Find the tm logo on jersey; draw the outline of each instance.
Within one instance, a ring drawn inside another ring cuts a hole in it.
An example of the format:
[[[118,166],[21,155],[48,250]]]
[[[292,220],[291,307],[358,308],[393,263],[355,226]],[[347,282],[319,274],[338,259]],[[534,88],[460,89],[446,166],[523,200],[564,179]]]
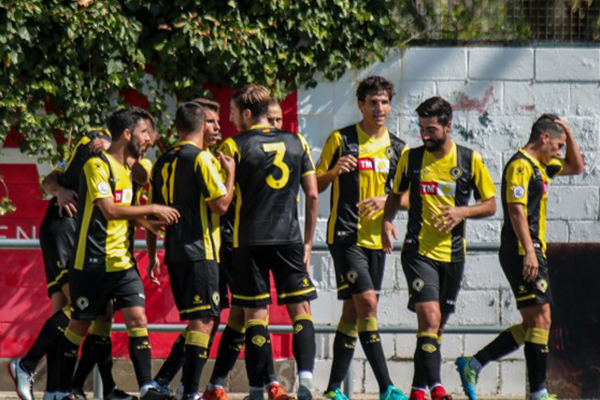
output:
[[[133,193],[132,189],[124,189],[122,190],[115,190],[115,203],[131,203],[133,195]]]
[[[389,172],[389,160],[382,158],[370,157],[372,158],[358,158],[358,170],[373,171],[387,173]]]
[[[451,196],[455,196],[456,190],[456,183],[438,182],[420,182],[420,191],[421,195]]]

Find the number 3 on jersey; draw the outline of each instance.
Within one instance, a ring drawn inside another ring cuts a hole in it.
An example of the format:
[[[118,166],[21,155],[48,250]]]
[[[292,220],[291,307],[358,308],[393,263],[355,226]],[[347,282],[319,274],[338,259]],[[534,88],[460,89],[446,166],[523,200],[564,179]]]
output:
[[[265,153],[276,152],[275,158],[272,164],[281,170],[281,177],[278,179],[274,178],[273,174],[269,175],[266,179],[266,183],[273,189],[280,189],[284,187],[288,183],[290,171],[288,166],[283,161],[284,156],[286,151],[285,142],[277,142],[275,143],[263,143],[263,149]]]

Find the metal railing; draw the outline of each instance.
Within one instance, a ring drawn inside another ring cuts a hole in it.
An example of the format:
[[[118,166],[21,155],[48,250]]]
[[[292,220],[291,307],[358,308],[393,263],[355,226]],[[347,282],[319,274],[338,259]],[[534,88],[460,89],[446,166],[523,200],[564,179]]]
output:
[[[507,327],[491,326],[448,326],[443,329],[445,334],[497,334],[503,331]],[[15,249],[23,250],[40,248],[38,239],[0,239],[0,250]],[[184,324],[147,324],[148,331],[156,333],[171,333],[180,332],[188,325]],[[417,334],[417,328],[413,326],[382,326],[377,328],[380,334]],[[499,250],[500,243],[494,242],[490,243],[473,243],[467,245],[467,252],[491,252]],[[102,381],[96,365],[93,375],[93,390],[95,399],[102,399]],[[353,392],[353,368],[351,364],[343,384],[343,392],[351,399]],[[293,327],[288,325],[269,325],[269,332],[275,334],[293,334]],[[315,325],[315,334],[335,334],[337,330],[337,325]],[[313,244],[313,251],[324,251],[328,250],[327,244],[321,242]],[[127,332],[126,324],[114,324],[112,328],[114,332]],[[146,250],[146,240],[135,240],[135,248],[139,250]],[[157,242],[160,250],[163,246],[163,242]],[[402,250],[400,246],[395,246],[394,251]],[[225,326],[221,325],[218,332],[222,332]]]

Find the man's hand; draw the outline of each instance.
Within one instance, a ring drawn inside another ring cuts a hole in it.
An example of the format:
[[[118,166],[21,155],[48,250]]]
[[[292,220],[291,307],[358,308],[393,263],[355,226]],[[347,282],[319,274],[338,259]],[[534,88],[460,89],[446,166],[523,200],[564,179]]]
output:
[[[171,225],[178,222],[180,215],[179,211],[177,209],[163,205],[153,204],[154,210],[152,214],[158,218],[159,222],[163,225]]]
[[[103,139],[97,138],[90,142],[89,147],[92,152],[97,154],[98,153],[104,150],[108,150],[108,149],[112,143],[108,141]]]
[[[57,193],[57,200],[59,207],[59,214],[61,217],[65,214],[72,218],[77,212],[77,200],[78,196],[76,192],[65,188],[61,186]]]
[[[147,269],[147,273],[149,278],[151,282],[159,286],[160,286],[160,283],[158,278],[157,277],[160,273],[160,268],[161,264],[158,255],[153,256],[155,257],[149,257],[149,260]]]
[[[565,131],[565,132],[568,136],[572,136],[572,132],[571,129],[567,123],[562,119],[556,119],[558,120],[554,120],[554,122],[562,127]]]
[[[333,169],[337,175],[341,175],[341,174],[350,172],[356,169],[357,165],[357,159],[351,155],[347,155],[340,158],[336,164]]]
[[[310,261],[312,253],[312,243],[304,243],[303,248],[304,246],[304,264],[308,273],[310,273]]]
[[[534,281],[538,274],[538,270],[539,266],[536,254],[534,250],[532,251],[527,251],[523,259],[523,277],[526,282],[530,282]]]
[[[461,207],[443,206],[441,208],[441,212],[433,217],[434,221],[433,223],[435,228],[442,232],[449,233],[466,218]]]
[[[217,155],[217,159],[220,163],[222,167],[226,172],[228,177],[235,173],[235,160],[231,157],[222,153],[218,153]]]
[[[359,211],[359,216],[363,218],[367,218],[372,219],[384,209],[385,204],[387,196],[382,196],[372,197],[361,201],[357,204]]]
[[[392,236],[395,240],[399,240],[394,224],[388,221],[384,221],[382,225],[382,244],[384,252],[391,255],[394,245],[394,241],[393,243]]]

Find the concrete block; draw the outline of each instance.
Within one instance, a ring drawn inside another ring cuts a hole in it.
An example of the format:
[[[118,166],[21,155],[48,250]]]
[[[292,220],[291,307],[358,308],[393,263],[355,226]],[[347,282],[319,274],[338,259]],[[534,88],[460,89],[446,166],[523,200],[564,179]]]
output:
[[[600,121],[595,117],[571,117],[566,118],[567,123],[569,124],[575,136],[578,145],[581,151],[590,151],[597,150],[600,146]],[[563,158],[565,153],[564,151],[563,151]]]
[[[366,77],[375,75],[384,77],[390,81],[396,86],[400,84],[401,76],[401,51],[397,49],[391,49],[383,61],[374,63],[358,72],[357,81],[359,82]]]
[[[593,151],[591,152],[582,152],[584,159],[585,168],[583,173],[579,175],[568,177],[569,184],[573,185],[584,186],[600,186],[600,153]],[[555,180],[558,182],[565,179],[565,177],[557,177]]]
[[[340,83],[336,82],[326,82],[320,81],[315,88],[307,89],[299,89],[297,93],[298,99],[298,115],[314,115],[319,114],[332,116],[334,104],[334,89]]]
[[[495,363],[492,363],[482,370],[479,377],[476,389],[477,396],[493,396],[498,394],[499,372],[499,365]],[[460,396],[465,396],[460,383],[460,377],[453,362],[442,368],[442,378],[444,382],[449,382],[452,384],[453,394],[456,394]],[[447,378],[444,373],[448,374]],[[454,386],[458,383],[458,387]]]
[[[330,375],[332,362],[331,360],[316,360],[315,364],[315,368],[313,372],[313,376],[315,388],[317,389],[318,393],[323,393],[327,388],[328,383]]]
[[[400,119],[399,126],[399,137],[407,143],[410,148],[418,147],[422,145],[422,141],[420,135],[420,131],[419,127],[418,118],[416,115],[411,114],[409,115],[402,115]]]
[[[592,83],[577,84],[572,84],[570,92],[571,94],[570,99],[571,103],[570,108],[571,112],[579,116],[597,116],[599,111],[596,104],[600,104],[600,88],[597,82]]]
[[[500,116],[489,116],[489,118],[483,118],[480,116],[469,116],[467,119],[467,126],[465,130],[460,130],[456,131],[460,136],[466,139],[472,148],[478,151],[484,156],[491,152],[509,152],[513,154],[528,141],[531,128],[531,118],[514,116],[510,117]]]
[[[431,80],[435,81],[452,80],[463,80],[467,78],[467,50],[464,48],[435,48],[413,47],[405,50],[402,57],[402,67],[401,76],[402,80]]]
[[[358,106],[356,96],[356,91],[357,85],[345,82],[336,82],[333,92],[334,98],[334,104],[331,117],[333,118],[335,129],[339,129],[348,125],[356,123],[362,119],[362,115]]]
[[[307,114],[298,114],[298,129],[305,137],[312,151],[311,155],[313,155],[313,162],[317,163],[322,151],[322,149],[330,133],[334,130],[333,119],[329,114],[319,114],[315,115]]]
[[[396,338],[396,357],[402,360],[413,360],[414,354],[416,347],[416,336],[413,334],[399,334]],[[416,317],[414,323],[416,326]]]
[[[504,82],[504,109],[505,115],[527,116],[528,114],[532,119],[527,130],[528,134],[531,126],[537,117],[544,113],[555,113],[559,115],[570,114],[570,83],[538,83]]]
[[[337,325],[337,323],[341,314],[342,302],[337,300],[337,290],[320,290],[318,299],[312,302],[313,317],[315,324],[330,324]]]
[[[454,362],[454,360],[462,354],[463,346],[463,334],[443,334],[441,351],[443,360]]]
[[[499,321],[500,296],[498,291],[486,290],[467,290],[460,293],[458,297],[456,308],[456,312],[451,318],[449,324],[454,326],[491,325],[497,325]]]
[[[454,361],[443,361],[441,367],[441,377],[442,383],[444,387],[448,393],[457,394],[462,394],[462,388],[459,376],[455,368]]]
[[[598,81],[600,78],[600,51],[597,49],[575,48],[537,48],[535,51],[535,81]]]
[[[393,101],[394,110],[398,106],[399,111],[403,114],[410,115],[415,114],[415,110],[421,102],[431,97],[435,96],[436,91],[435,82],[428,82],[403,80],[396,90],[398,95]]]
[[[546,239],[548,243],[555,242],[569,242],[569,232],[568,225],[564,221],[556,220],[548,220],[547,222]]]
[[[512,361],[504,361],[500,363],[500,393],[504,396],[524,396],[526,393],[526,366],[524,361],[518,360]]]
[[[390,334],[380,334],[381,341],[383,349],[386,359],[390,359],[394,357],[395,351],[396,335]],[[359,340],[357,340],[357,344],[354,355],[354,359],[362,360],[366,360],[366,355]],[[378,317],[378,324],[380,327],[384,325]],[[367,362],[368,369],[370,369],[370,367]]]
[[[467,258],[466,266],[462,284],[463,290],[474,289],[493,289],[510,288],[500,265],[497,254],[487,254],[475,253]]]
[[[501,182],[502,175],[504,166],[502,152],[487,151],[483,153],[479,152],[482,156],[484,163],[489,171],[493,181],[498,186]]]
[[[402,320],[404,313],[403,308],[406,303],[403,302],[403,291],[399,291],[383,292],[380,294],[378,308],[378,321],[379,325],[399,325],[407,322]]]
[[[460,82],[438,82],[437,87],[438,95],[442,97],[451,103],[458,117],[462,113],[481,115],[487,114],[492,115],[502,115],[503,89],[503,83],[500,81],[462,81]]]
[[[412,382],[414,371],[414,367],[412,361],[392,361],[387,363],[390,377],[394,385],[402,390],[408,395]],[[371,368],[367,362],[365,368],[365,393],[375,394],[379,394],[379,387]]]
[[[522,323],[522,318],[520,313],[517,308],[516,303],[515,297],[511,289],[505,289],[501,290],[500,297],[500,325],[506,327]]]
[[[550,189],[547,208],[547,215],[549,219],[557,219],[573,221],[574,220],[597,220],[598,216],[599,198],[598,187],[582,187],[562,186],[559,191]]]
[[[397,263],[399,261],[400,257],[399,253],[394,253],[386,256],[385,269],[384,276],[382,284],[382,290],[387,291],[395,290],[399,288],[397,274],[399,272],[396,267]]]
[[[470,79],[532,80],[534,77],[534,52],[532,48],[484,47],[486,48],[473,48],[469,50],[468,57],[468,74]]]
[[[484,243],[497,242],[500,240],[501,222],[498,220],[482,219],[480,220],[471,220],[467,222],[467,228],[466,235],[467,243]],[[499,201],[499,195],[496,200]]]
[[[596,242],[600,236],[600,224],[596,221],[568,221],[569,233],[569,241],[574,243],[581,242]]]

